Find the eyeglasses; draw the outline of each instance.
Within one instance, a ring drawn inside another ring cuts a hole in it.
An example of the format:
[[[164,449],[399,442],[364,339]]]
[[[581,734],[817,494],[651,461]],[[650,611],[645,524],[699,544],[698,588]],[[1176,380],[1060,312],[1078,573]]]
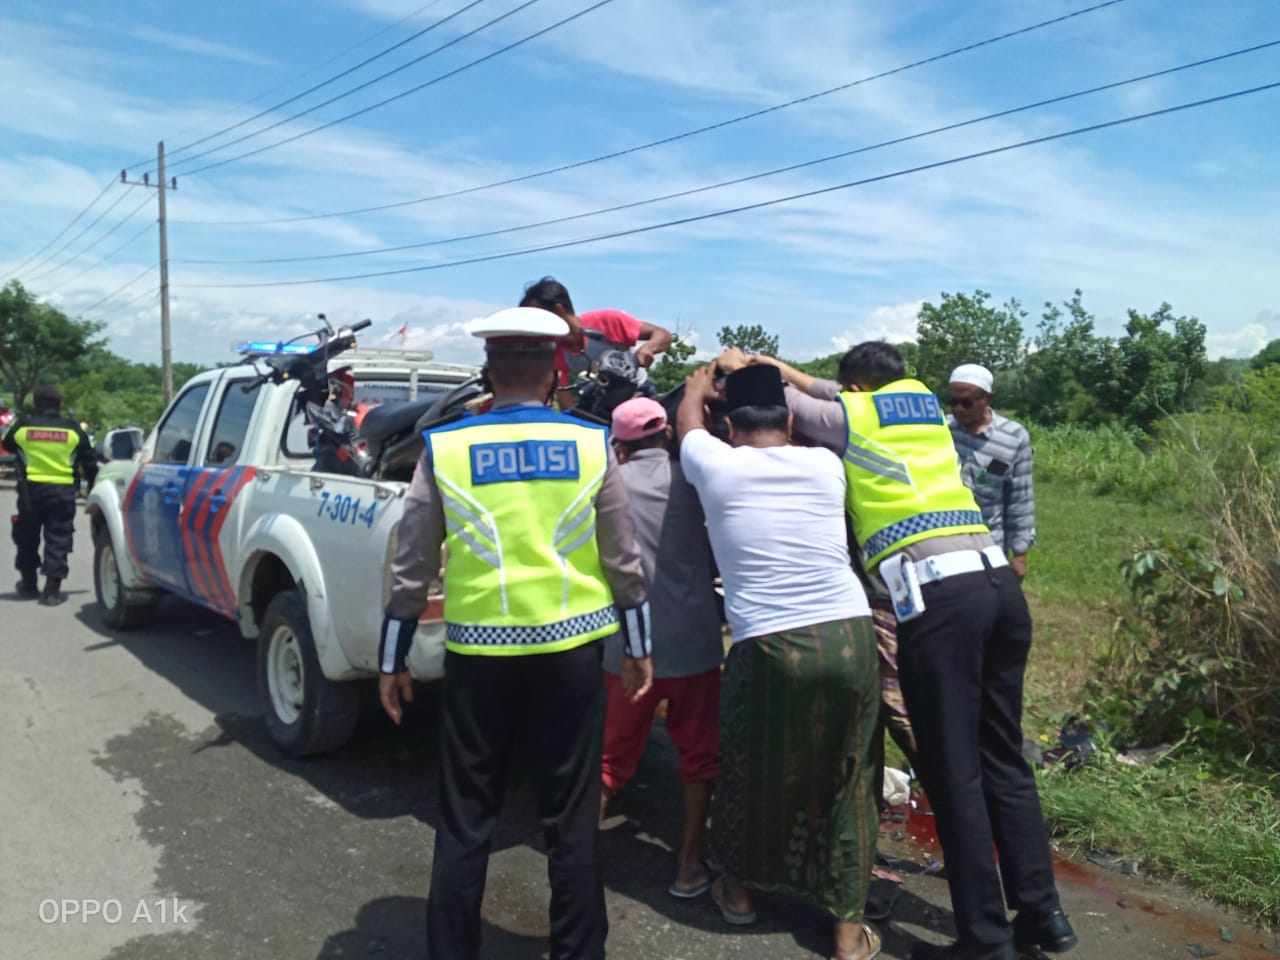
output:
[[[963,409],[968,409],[974,406],[979,400],[972,398],[961,398],[953,396],[949,397],[950,407],[959,407]]]

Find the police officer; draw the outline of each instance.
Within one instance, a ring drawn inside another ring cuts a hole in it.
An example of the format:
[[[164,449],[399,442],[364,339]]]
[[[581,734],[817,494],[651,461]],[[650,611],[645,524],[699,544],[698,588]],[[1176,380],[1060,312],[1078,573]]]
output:
[[[470,960],[479,956],[482,900],[491,838],[504,793],[506,763],[517,747],[533,768],[549,859],[551,960],[596,960],[603,957],[608,924],[595,855],[605,696],[601,665],[601,638],[623,633],[623,681],[629,695],[640,698],[652,683],[646,586],[624,487],[604,427],[546,408],[555,385],[554,341],[569,331],[564,320],[541,308],[516,307],[472,323],[472,333],[486,339],[487,370],[495,399],[490,413],[461,416],[425,431],[426,445],[407,495],[380,647],[382,705],[397,724],[412,694],[407,659],[430,582],[438,575],[441,543],[447,545],[445,677],[442,696],[440,802],[427,917],[428,954],[435,960]]]
[[[91,487],[98,467],[89,438],[76,422],[61,415],[62,398],[56,388],[38,385],[33,392],[33,414],[17,418],[0,442],[5,449],[17,455],[19,512],[12,533],[17,550],[16,566],[22,577],[15,590],[22,599],[39,598],[40,604],[53,607],[67,600],[60,588],[69,571],[67,559],[72,549],[78,484],[75,467],[79,466]],[[43,592],[38,588],[37,572],[42,568],[46,578]],[[44,561],[41,567],[40,548],[42,530],[44,539]]]
[[[748,362],[774,363],[796,389],[787,391],[796,429],[841,454],[847,478],[848,506],[864,565],[888,584],[898,618],[900,684],[917,741],[920,777],[930,800],[945,857],[958,941],[945,947],[921,943],[912,948],[912,960],[1013,960],[1017,954],[1069,951],[1078,941],[1059,903],[1034,776],[1022,757],[1021,724],[1023,677],[1032,637],[1031,618],[1016,574],[984,525],[978,506],[960,476],[955,447],[936,397],[922,382],[906,378],[901,352],[885,342],[866,342],[851,349],[840,362],[838,383],[816,379],[774,359],[729,352],[718,361],[727,370]],[[1018,913],[1010,925],[1005,903]],[[991,856],[993,843],[998,851],[999,869]]]

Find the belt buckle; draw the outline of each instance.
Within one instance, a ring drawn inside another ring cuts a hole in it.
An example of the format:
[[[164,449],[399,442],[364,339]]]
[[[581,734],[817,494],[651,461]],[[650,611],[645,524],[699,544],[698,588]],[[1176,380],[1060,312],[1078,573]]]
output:
[[[916,563],[917,568],[923,568],[920,572],[919,579],[921,583],[928,583],[935,582],[944,578],[945,574],[940,570],[935,556],[929,556]]]

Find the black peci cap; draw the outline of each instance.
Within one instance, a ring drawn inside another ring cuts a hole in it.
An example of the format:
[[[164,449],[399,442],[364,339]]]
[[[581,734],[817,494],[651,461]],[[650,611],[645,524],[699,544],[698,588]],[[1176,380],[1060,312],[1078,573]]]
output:
[[[726,407],[730,412],[741,407],[750,406],[787,406],[783,382],[780,371],[774,366],[766,364],[756,364],[747,366],[729,375],[725,382]]]

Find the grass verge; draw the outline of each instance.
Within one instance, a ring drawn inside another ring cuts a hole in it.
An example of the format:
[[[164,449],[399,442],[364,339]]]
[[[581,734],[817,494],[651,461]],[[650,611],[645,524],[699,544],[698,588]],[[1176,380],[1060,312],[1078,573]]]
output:
[[[1078,710],[1093,662],[1111,632],[1119,605],[1127,599],[1119,565],[1131,557],[1142,537],[1176,537],[1195,531],[1196,517],[1160,502],[1139,502],[1121,497],[1095,495],[1080,483],[1053,478],[1036,482],[1038,544],[1030,553],[1030,569],[1025,586],[1035,623],[1035,639],[1027,676],[1027,711],[1035,717]]]
[[[1135,767],[1120,763],[1109,749],[1100,750],[1094,761],[1070,770],[1057,767],[1039,773],[1041,800],[1051,832],[1060,843],[1082,852],[1112,850],[1143,858],[1143,872],[1177,880],[1266,924],[1280,924],[1280,779],[1242,767],[1226,769],[1196,753],[1193,745],[1184,745],[1177,753],[1150,767]],[[1099,495],[1094,485],[1059,472],[1036,482],[1038,543],[1032,554],[1026,589],[1036,623],[1035,641],[1027,673],[1025,723],[1028,737],[1054,741],[1057,717],[1084,710],[1085,684],[1127,597],[1119,568],[1143,539],[1178,538],[1196,531],[1203,520],[1180,506],[1158,498],[1139,500],[1117,494]]]
[[[1148,768],[1122,764],[1106,749],[1090,762],[1070,770],[1055,767],[1039,773],[1041,800],[1052,833],[1061,842],[1080,851],[1114,851],[1142,858],[1142,872],[1177,880],[1201,893],[1240,910],[1250,918],[1272,925],[1280,923],[1280,808],[1275,791],[1276,782],[1255,772],[1225,773],[1192,754],[1167,758]]]

